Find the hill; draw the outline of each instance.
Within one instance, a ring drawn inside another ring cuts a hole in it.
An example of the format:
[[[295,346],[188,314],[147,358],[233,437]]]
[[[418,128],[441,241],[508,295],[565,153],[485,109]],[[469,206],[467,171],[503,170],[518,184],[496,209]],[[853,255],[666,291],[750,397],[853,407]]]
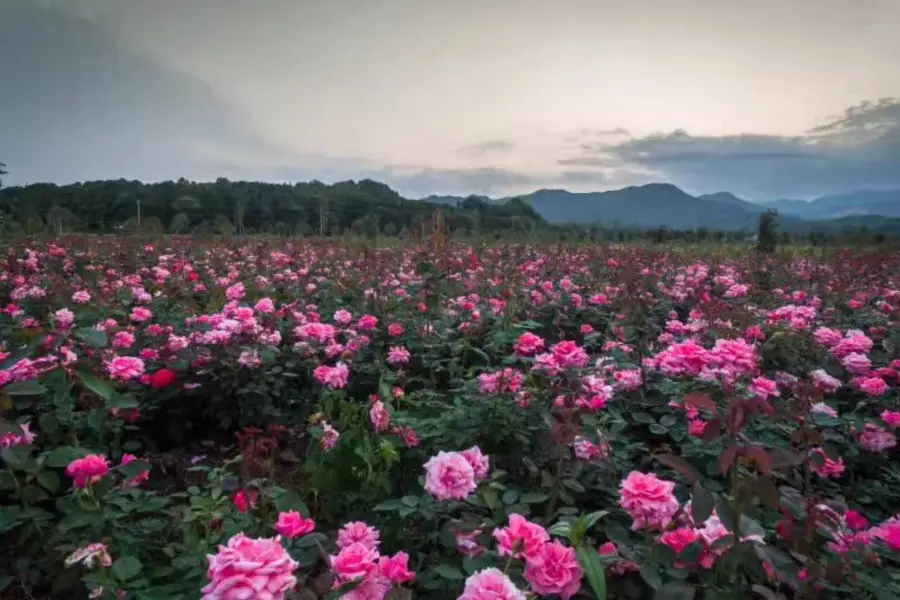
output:
[[[837,219],[854,216],[867,216],[900,217],[900,189],[891,189],[887,190],[860,190],[837,194],[822,196],[811,201],[781,200],[770,204],[782,213],[805,219]]]
[[[864,227],[877,231],[895,231],[897,225],[890,217],[900,217],[900,191],[858,192],[824,197],[813,201],[785,200],[769,204],[758,204],[744,200],[728,192],[692,196],[673,184],[654,183],[603,192],[576,193],[560,189],[544,189],[516,197],[529,204],[549,223],[577,223],[650,229],[664,227],[670,229],[755,230],[761,213],[769,209],[779,210],[779,230],[797,233],[814,231],[840,233],[851,229]],[[462,197],[440,196],[442,202],[452,204],[464,201]],[[496,203],[508,202],[510,197],[486,201]]]

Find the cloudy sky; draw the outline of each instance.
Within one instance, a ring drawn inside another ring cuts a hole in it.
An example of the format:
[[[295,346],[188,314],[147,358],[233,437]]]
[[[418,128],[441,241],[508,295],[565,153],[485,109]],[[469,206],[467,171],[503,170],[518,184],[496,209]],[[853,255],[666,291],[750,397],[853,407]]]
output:
[[[441,193],[505,195],[547,187],[599,190],[664,180],[694,192],[731,191],[752,200],[810,196],[859,188],[900,187],[900,100],[900,15],[900,0],[203,0],[1,0],[0,19],[0,161],[7,163],[6,185],[40,181],[66,182],[96,178],[201,179],[325,180],[370,177],[388,182],[410,197]]]

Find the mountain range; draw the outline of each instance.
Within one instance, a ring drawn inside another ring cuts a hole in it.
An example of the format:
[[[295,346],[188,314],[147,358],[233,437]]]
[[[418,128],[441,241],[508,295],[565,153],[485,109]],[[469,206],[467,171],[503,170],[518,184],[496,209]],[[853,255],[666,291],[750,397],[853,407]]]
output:
[[[694,196],[671,184],[654,183],[609,191],[578,193],[560,189],[543,189],[516,197],[528,203],[550,223],[585,223],[646,228],[741,230],[756,229],[759,215],[769,209],[778,210],[780,228],[796,232],[814,231],[840,231],[847,228],[866,227],[900,233],[900,190],[863,190],[827,196],[808,201],[786,199],[768,203],[753,203],[726,192]],[[466,199],[462,197],[433,195],[421,199],[429,202],[454,205]],[[513,197],[492,199],[478,195],[481,201],[504,203]]]

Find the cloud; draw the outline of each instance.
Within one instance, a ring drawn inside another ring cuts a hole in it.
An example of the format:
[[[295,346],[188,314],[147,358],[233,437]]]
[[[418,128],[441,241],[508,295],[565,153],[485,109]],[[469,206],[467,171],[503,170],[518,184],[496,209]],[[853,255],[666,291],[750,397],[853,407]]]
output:
[[[19,56],[18,60],[0,60],[0,132],[0,160],[7,163],[10,173],[7,184],[41,181],[67,182],[120,177],[153,180],[185,177],[214,179],[218,175],[230,175],[215,171],[216,161],[210,154],[277,155],[281,152],[256,137],[244,115],[200,80],[130,51],[120,41],[90,20],[61,9],[24,0],[7,0],[0,15],[0,56]]]
[[[854,106],[823,124],[797,136],[784,136],[749,134],[718,136],[694,136],[683,130],[632,138],[615,144],[582,145],[578,154],[559,159],[559,164],[606,167],[627,166],[646,169],[655,179],[671,182],[693,191],[704,192],[726,190],[751,198],[808,197],[856,189],[900,187],[900,100],[885,99]]]
[[[459,154],[472,158],[482,158],[489,155],[506,154],[517,148],[514,142],[503,140],[491,140],[466,146],[460,149]]]

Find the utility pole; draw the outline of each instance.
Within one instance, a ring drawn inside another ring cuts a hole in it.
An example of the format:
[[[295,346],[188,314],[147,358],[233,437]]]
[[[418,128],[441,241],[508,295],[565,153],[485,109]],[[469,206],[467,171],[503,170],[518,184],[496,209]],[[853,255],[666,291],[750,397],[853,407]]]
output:
[[[140,199],[139,196],[136,200],[137,212],[137,223],[139,229],[141,225],[141,208]]]
[[[325,223],[324,206],[324,195],[320,195],[320,225],[319,229],[320,237],[324,237],[324,227]]]

